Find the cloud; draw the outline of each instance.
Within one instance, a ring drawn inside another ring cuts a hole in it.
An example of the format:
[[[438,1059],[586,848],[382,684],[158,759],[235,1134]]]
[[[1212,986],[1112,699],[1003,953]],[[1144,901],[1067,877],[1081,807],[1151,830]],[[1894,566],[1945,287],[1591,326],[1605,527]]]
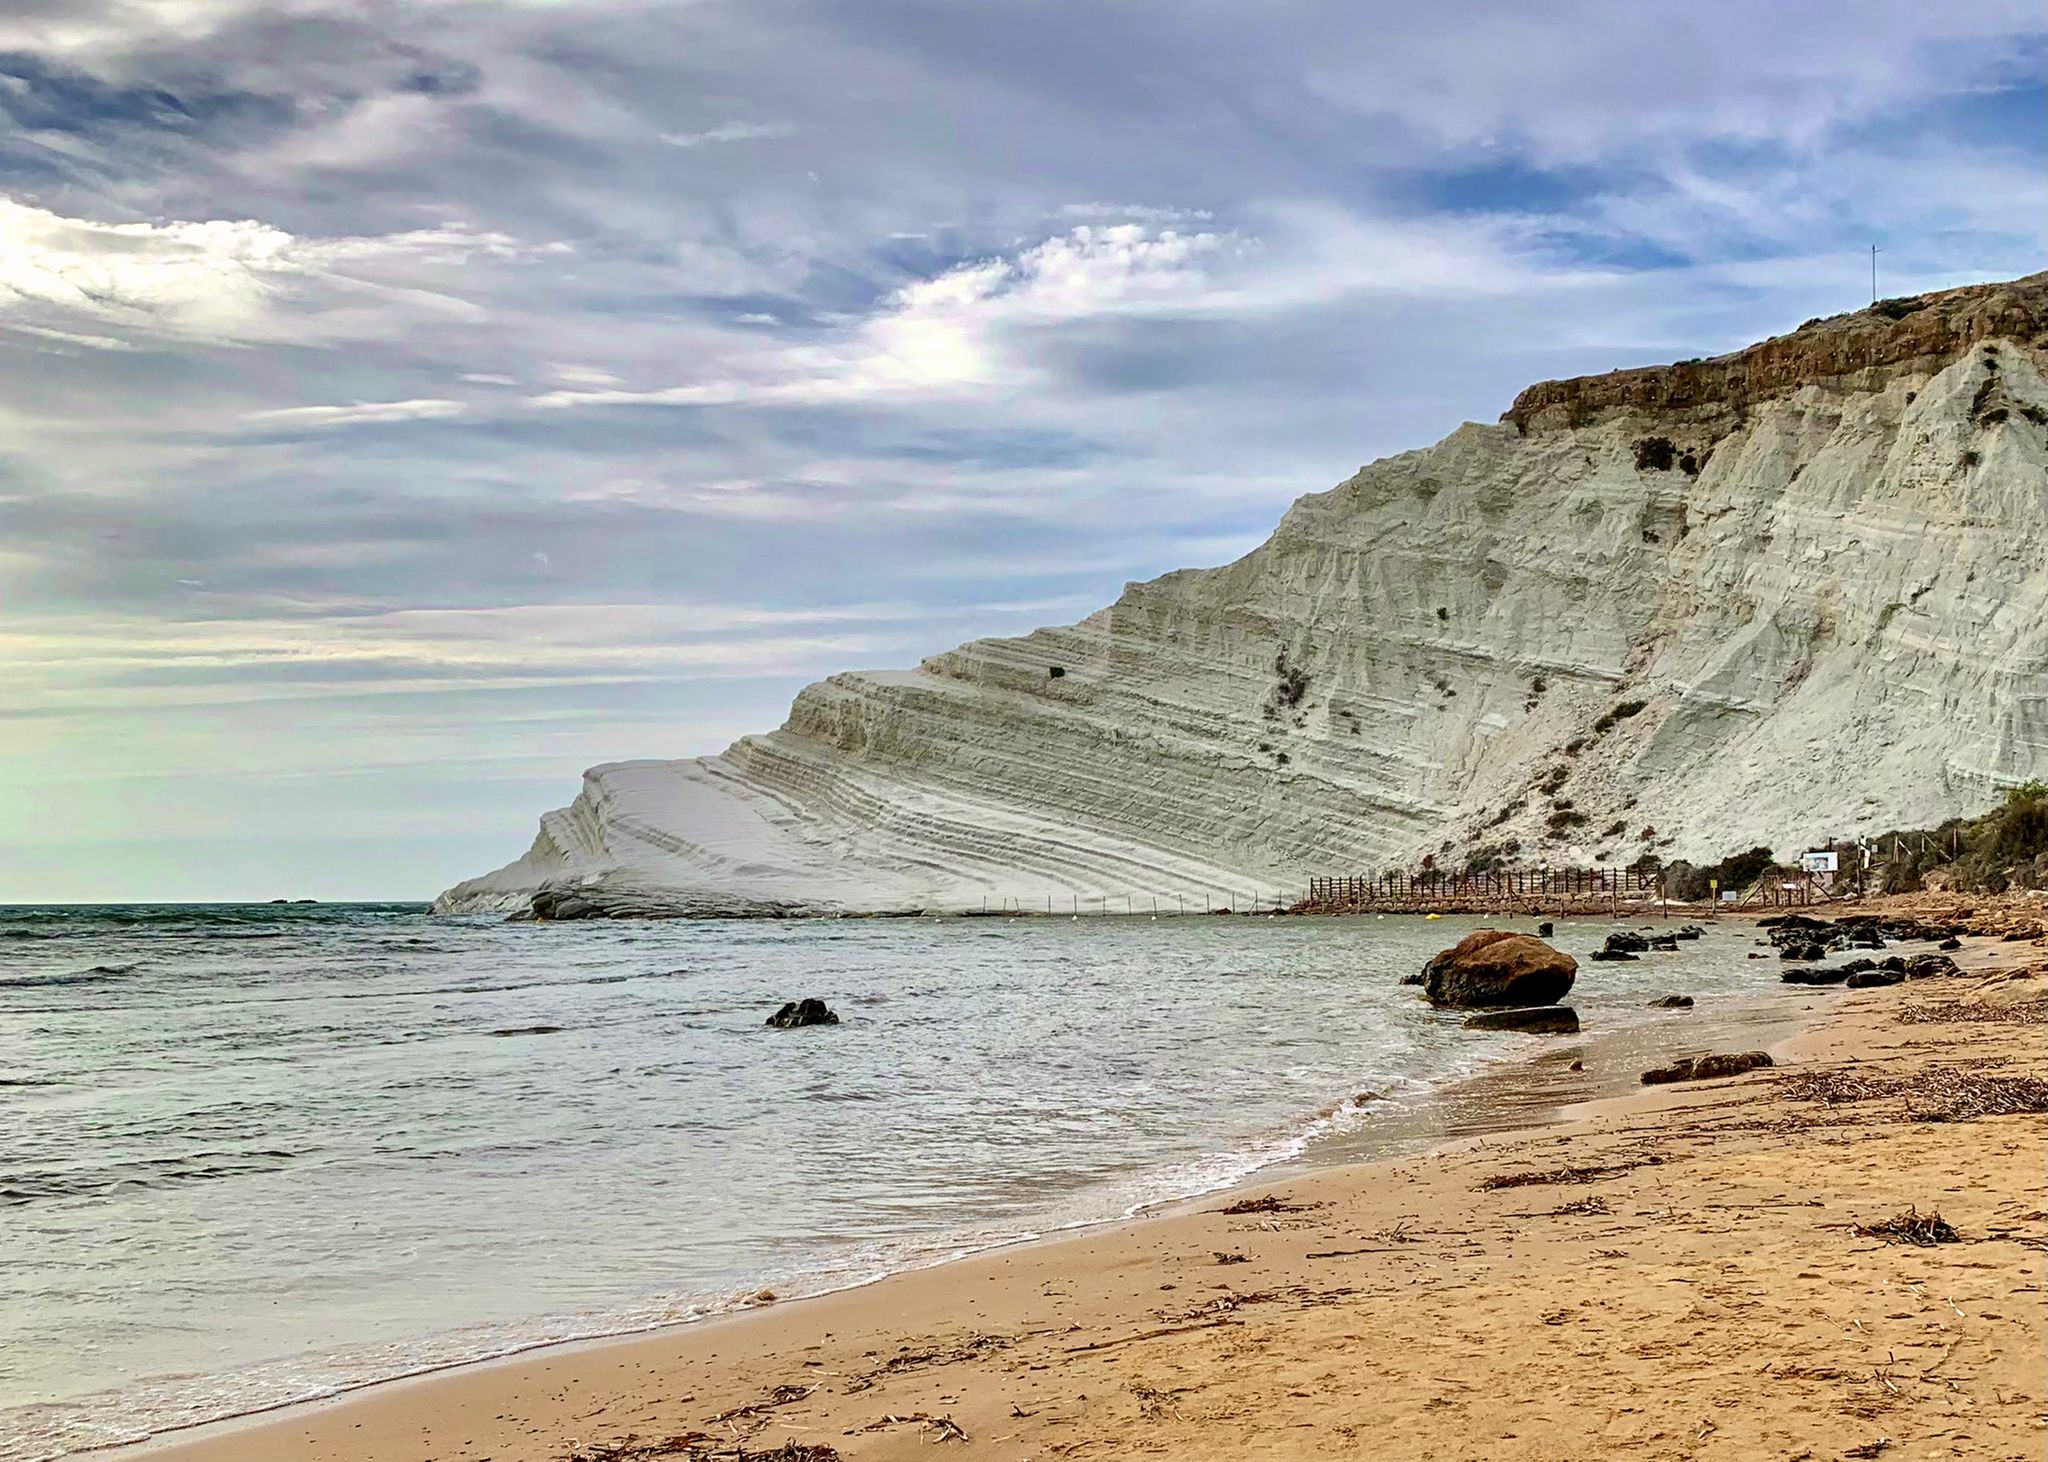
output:
[[[712,145],[748,141],[777,139],[794,135],[799,129],[792,123],[750,123],[732,122],[698,132],[661,134],[660,140],[669,146],[686,149]]]
[[[266,425],[328,427],[445,418],[459,415],[466,409],[464,403],[446,398],[417,398],[408,400],[381,402],[357,402],[347,405],[318,405],[266,410],[247,414],[245,420]]]
[[[114,337],[67,331],[29,324],[13,323],[4,327],[18,333],[34,336],[46,340],[98,350],[125,351],[137,348],[133,342]]]
[[[447,315],[474,310],[456,296],[379,278],[385,270],[460,269],[476,256],[511,259],[524,252],[506,235],[443,227],[376,237],[301,238],[255,219],[112,223],[66,216],[0,195],[0,321],[22,329],[53,329],[4,319],[7,313],[34,312],[56,319],[84,319],[142,334],[227,343],[275,340],[291,331],[343,337],[377,330],[357,301],[370,298],[377,309]],[[76,343],[119,349],[122,341],[67,332]]]

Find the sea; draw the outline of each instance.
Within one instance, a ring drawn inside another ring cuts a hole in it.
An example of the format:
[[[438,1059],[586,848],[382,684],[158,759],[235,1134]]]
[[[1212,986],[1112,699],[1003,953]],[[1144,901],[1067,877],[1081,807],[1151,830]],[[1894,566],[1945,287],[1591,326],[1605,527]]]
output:
[[[1560,1038],[1469,1031],[1398,980],[1479,923],[1475,919],[1138,916],[534,923],[432,916],[419,904],[0,907],[0,1459],[51,1458],[552,1342],[632,1332],[864,1281],[1000,1244],[1109,1220],[1327,1154],[1370,1155],[1455,1084],[1558,1047]],[[1590,1035],[1687,1017],[1646,1005],[1673,989],[1709,1001],[1774,985],[1776,966],[1745,959],[1753,931],[1717,927],[1675,954],[1583,966],[1573,1000]],[[841,1023],[783,1031],[764,1022],[786,999],[824,998]],[[1561,922],[1556,942],[1584,957],[1612,926]]]

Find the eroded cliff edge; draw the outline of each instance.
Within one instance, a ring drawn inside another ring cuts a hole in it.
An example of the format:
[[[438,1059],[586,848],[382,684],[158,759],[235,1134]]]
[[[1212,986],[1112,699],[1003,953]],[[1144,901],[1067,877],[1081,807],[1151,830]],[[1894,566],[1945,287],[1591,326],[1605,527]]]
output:
[[[703,759],[599,766],[517,862],[444,893],[443,910],[525,909],[540,888],[616,912],[1068,906],[1297,891],[1311,874],[1362,871],[1485,847],[1527,864],[1626,863],[1645,850],[1704,859],[1757,841],[1779,846],[1980,810],[2005,786],[2048,771],[2048,274],[1837,315],[1725,357],[1530,386],[1497,425],[1465,425],[1436,446],[1375,462],[1335,489],[1299,499],[1267,542],[1235,563],[1130,585],[1116,603],[1076,625],[965,645],[904,672],[840,674],[801,692],[784,727]]]

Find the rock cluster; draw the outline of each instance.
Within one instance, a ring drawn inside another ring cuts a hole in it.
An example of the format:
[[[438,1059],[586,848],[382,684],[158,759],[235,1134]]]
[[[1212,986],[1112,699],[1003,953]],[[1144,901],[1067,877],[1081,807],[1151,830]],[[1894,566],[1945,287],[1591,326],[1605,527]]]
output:
[[[806,998],[796,1001],[787,1002],[765,1021],[768,1027],[783,1029],[840,1023],[840,1017],[829,1009],[822,999]]]

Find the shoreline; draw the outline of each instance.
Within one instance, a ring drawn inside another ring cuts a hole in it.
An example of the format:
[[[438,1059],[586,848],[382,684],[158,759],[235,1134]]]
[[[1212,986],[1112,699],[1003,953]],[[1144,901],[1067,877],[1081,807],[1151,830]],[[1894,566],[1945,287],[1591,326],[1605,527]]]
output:
[[[201,1424],[91,1455],[215,1462],[277,1455],[281,1446],[297,1455],[369,1459],[413,1455],[378,1443],[350,1446],[348,1433],[410,1426],[419,1411],[442,1414],[452,1399],[477,1391],[495,1396],[501,1409],[527,1405],[558,1370],[582,1374],[620,1368],[671,1370],[696,1354],[736,1345],[794,1367],[785,1352],[796,1337],[879,1309],[894,1312],[971,1283],[995,1281],[994,1271],[1019,1267],[1058,1270],[1065,1256],[1138,1244],[1162,1226],[1199,1224],[1218,1197],[1265,1193],[1281,1187],[1356,1186],[1407,1166],[1448,1163],[1476,1147],[1567,1141],[1573,1129],[1611,1109],[1684,1107],[1689,1087],[1619,1093],[1627,1074],[1605,1057],[1587,1062],[1603,1089],[1536,1079],[1544,1067],[1563,1065],[1557,1053],[1537,1051],[1459,1085],[1498,1095],[1519,1085],[1525,1098],[1521,1109],[1460,1129],[1453,1092],[1438,1092],[1424,1105],[1440,1113],[1419,1149],[1387,1156],[1388,1133],[1375,1134],[1382,1153],[1364,1158],[1293,1159],[1267,1166],[1223,1188],[1142,1207],[1129,1217],[1013,1240],[799,1299],[654,1328],[548,1345],[378,1382],[330,1397]],[[1817,1039],[1851,995],[1805,990],[1760,992],[1722,1006],[1719,1019],[1699,1015],[1649,1028],[1668,1030],[1657,1056],[1700,1048],[1702,1035],[1745,1020],[1775,1022],[1777,1047]],[[419,1455],[551,1459],[575,1454],[545,1423],[524,1441],[499,1434],[488,1446]],[[2013,953],[1989,940],[1972,939],[1969,954],[1976,968]],[[849,1456],[892,1455],[835,1435],[831,1442]],[[1554,1044],[1567,1050],[1613,1045],[1624,1033]],[[1800,1015],[1818,1017],[1795,1034]]]
[[[1393,1106],[1371,1109],[1363,1099],[1340,1099],[1302,1117],[1291,1127],[1248,1140],[1245,1148],[1210,1158],[1241,1158],[1256,1165],[1234,1175],[1142,1201],[1116,1211],[994,1239],[938,1244],[909,1262],[793,1292],[770,1281],[781,1310],[858,1292],[980,1258],[1087,1238],[1284,1181],[1293,1175],[1323,1173],[1423,1155],[1459,1141],[1532,1130],[1555,1122],[1576,1106],[1633,1089],[1637,1070],[1676,1055],[1721,1040],[1782,1039],[1797,1029],[1812,992],[1767,986],[1736,996],[1709,997],[1712,1002],[1674,1017],[1648,1014],[1622,1029],[1594,1027],[1573,1036],[1520,1036],[1523,1049],[1489,1053],[1478,1070],[1448,1077],[1404,1100],[1373,1091],[1362,1095]],[[302,1411],[337,1406],[386,1390],[476,1370],[518,1364],[540,1355],[616,1345],[747,1321],[771,1311],[737,1290],[684,1317],[636,1321],[583,1334],[527,1341],[459,1359],[437,1360],[318,1393],[170,1426],[137,1440],[104,1442],[52,1455],[144,1459],[188,1440],[289,1419]],[[1565,915],[1586,929],[1611,923],[1603,916]],[[1354,1126],[1339,1125],[1346,1112],[1372,1113]],[[1583,1056],[1587,1071],[1567,1068]],[[1274,1147],[1297,1150],[1255,1157]]]

